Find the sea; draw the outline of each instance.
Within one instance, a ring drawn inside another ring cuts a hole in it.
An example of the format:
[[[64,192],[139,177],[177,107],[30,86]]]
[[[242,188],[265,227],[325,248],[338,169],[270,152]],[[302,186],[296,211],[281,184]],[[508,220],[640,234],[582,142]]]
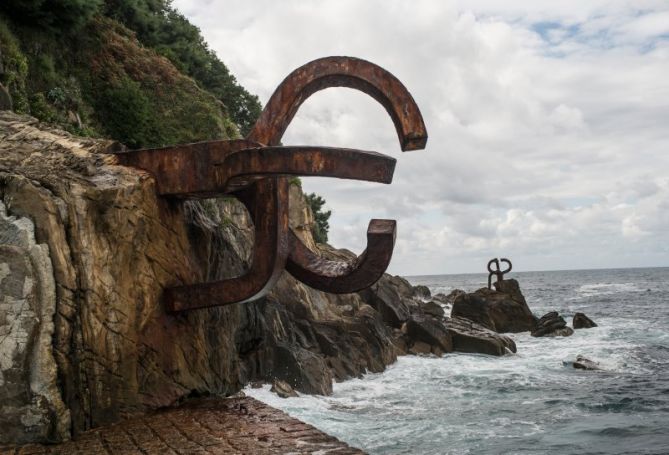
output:
[[[332,396],[306,396],[283,399],[269,392],[269,385],[259,389],[246,389],[246,393],[371,454],[669,454],[669,268],[624,269],[533,272],[511,273],[507,276],[518,280],[531,310],[538,316],[557,310],[570,324],[574,312],[583,312],[598,324],[596,328],[576,330],[572,337],[534,338],[527,333],[510,334],[517,344],[518,353],[501,357],[451,352],[443,356],[402,356],[384,372],[336,383]],[[447,293],[454,289],[475,290],[486,285],[487,274],[464,274],[405,277],[413,284],[427,285],[433,293]],[[603,371],[576,370],[571,364],[579,354],[599,363]]]

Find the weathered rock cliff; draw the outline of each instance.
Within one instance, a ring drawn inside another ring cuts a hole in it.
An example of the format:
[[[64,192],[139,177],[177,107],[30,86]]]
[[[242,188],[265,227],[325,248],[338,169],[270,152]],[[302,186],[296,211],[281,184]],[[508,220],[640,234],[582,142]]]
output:
[[[177,403],[190,396],[233,394],[250,381],[284,381],[301,393],[329,394],[334,381],[381,371],[401,353],[442,353],[456,350],[501,355],[516,348],[512,340],[468,322],[445,318],[439,295],[432,302],[426,289],[414,289],[405,279],[384,275],[373,287],[356,294],[336,295],[315,291],[285,273],[268,296],[256,302],[197,310],[178,315],[166,314],[160,298],[164,287],[239,276],[246,270],[253,246],[253,228],[247,212],[235,198],[182,202],[156,197],[154,179],[143,171],[118,165],[109,151],[122,146],[116,142],[76,137],[41,124],[31,118],[0,110],[0,443],[53,442],[67,439],[89,428],[100,426],[140,412]],[[314,243],[311,233],[313,218],[299,186],[290,189],[291,225],[307,246],[328,257],[351,258],[353,253]]]
[[[380,370],[397,358],[392,329],[385,325],[380,315],[357,294],[334,296],[310,289],[285,275],[269,296],[257,302],[195,311],[176,316],[165,314],[160,296],[164,286],[234,276],[244,272],[252,245],[252,231],[247,213],[234,198],[185,203],[156,198],[153,179],[144,172],[116,165],[114,156],[104,153],[119,144],[77,137],[45,127],[29,117],[0,112],[0,325],[0,442],[55,441],[66,439],[84,429],[105,424],[146,409],[168,405],[190,395],[234,393],[250,380],[284,379],[301,392],[330,393],[332,380]],[[310,232],[311,216],[296,185],[290,192],[294,227],[313,248]]]

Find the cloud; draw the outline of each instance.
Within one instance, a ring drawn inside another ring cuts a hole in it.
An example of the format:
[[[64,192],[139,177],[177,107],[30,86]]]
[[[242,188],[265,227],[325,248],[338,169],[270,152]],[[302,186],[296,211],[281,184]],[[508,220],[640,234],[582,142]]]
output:
[[[401,154],[393,126],[382,107],[365,95],[346,89],[330,89],[316,94],[303,105],[285,135],[283,143],[343,146],[378,151],[399,159],[392,186],[328,179],[304,179],[305,190],[323,194],[332,210],[331,243],[359,252],[364,249],[366,225],[371,217],[397,218],[399,232],[391,272],[406,274],[482,271],[489,256],[511,257],[517,270],[656,265],[668,265],[669,144],[669,83],[668,6],[660,1],[576,1],[550,2],[446,1],[352,0],[304,2],[175,0],[174,5],[201,28],[207,41],[243,85],[266,101],[280,81],[293,69],[313,59],[328,55],[352,55],[370,60],[393,72],[409,89],[423,112],[430,137],[426,150]]]

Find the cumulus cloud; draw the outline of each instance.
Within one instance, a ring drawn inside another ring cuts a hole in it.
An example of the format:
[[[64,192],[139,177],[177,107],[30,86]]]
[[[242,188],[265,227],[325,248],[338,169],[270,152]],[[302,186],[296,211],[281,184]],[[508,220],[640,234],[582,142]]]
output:
[[[513,258],[517,270],[669,265],[669,157],[667,153],[669,112],[669,6],[659,1],[457,1],[341,0],[304,2],[175,0],[174,5],[201,28],[206,39],[243,85],[266,101],[277,84],[293,69],[313,59],[328,55],[350,55],[368,59],[390,70],[409,88],[423,113],[430,137],[426,150],[401,154],[391,121],[381,106],[367,96],[347,89],[330,89],[316,94],[303,105],[282,140],[287,144],[334,145],[381,151],[399,159],[391,186],[327,179],[305,179],[305,189],[323,194],[333,212],[330,238],[335,245],[362,252],[369,217],[398,219],[398,239],[391,272],[406,274],[482,271],[488,258],[497,255]]]

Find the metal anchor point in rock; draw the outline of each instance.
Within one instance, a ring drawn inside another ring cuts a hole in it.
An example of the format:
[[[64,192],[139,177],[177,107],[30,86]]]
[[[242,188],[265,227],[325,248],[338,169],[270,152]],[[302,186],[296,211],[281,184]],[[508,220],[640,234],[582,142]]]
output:
[[[496,276],[496,282],[500,282],[504,280],[503,276],[512,270],[512,265],[511,261],[505,258],[497,259],[499,258],[494,258],[489,261],[487,265],[487,270],[489,271],[488,280],[488,288],[492,290],[492,279],[493,275]],[[504,270],[500,270],[500,262],[505,262],[508,266],[508,268]],[[495,270],[491,269],[493,264],[495,264]]]
[[[367,232],[368,243],[365,251],[353,261],[327,260],[308,249],[288,225],[288,176],[323,176],[391,184],[396,159],[378,153],[352,149],[309,146],[279,146],[281,138],[302,103],[315,92],[331,87],[346,87],[359,90],[371,96],[385,108],[394,123],[402,151],[424,149],[428,136],[421,114],[411,95],[401,82],[386,70],[365,60],[349,57],[327,57],[310,62],[294,71],[278,86],[246,139],[205,142],[117,153],[119,164],[142,168],[154,175],[158,195],[183,199],[212,197],[224,194],[236,197],[246,206],[254,223],[255,243],[250,268],[244,276],[206,283],[187,284],[165,289],[164,296],[168,311],[174,312],[255,300],[269,292],[284,269],[304,283],[319,290],[334,293],[356,292],[370,286],[380,278],[390,263],[396,235],[396,222],[392,220],[371,220]]]

